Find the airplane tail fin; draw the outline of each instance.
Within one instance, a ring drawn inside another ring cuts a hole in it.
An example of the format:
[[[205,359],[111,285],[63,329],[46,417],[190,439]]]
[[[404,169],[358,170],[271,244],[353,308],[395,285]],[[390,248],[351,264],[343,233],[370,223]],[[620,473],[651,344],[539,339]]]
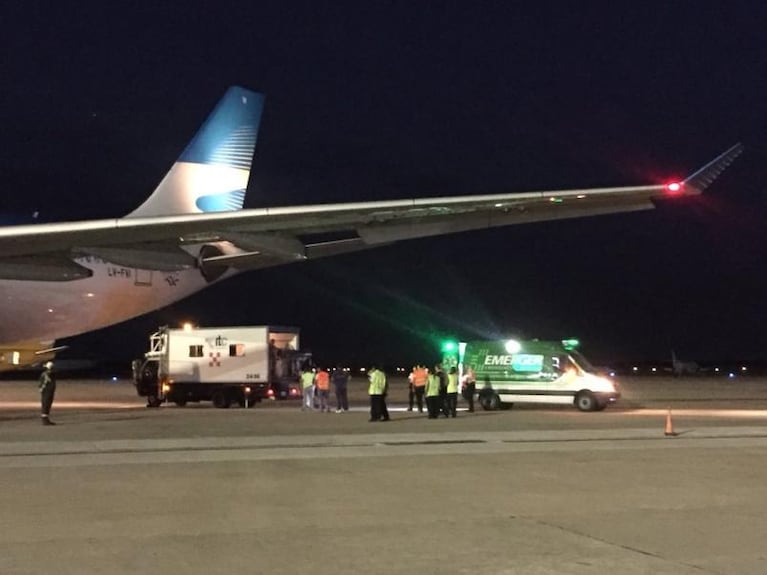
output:
[[[205,122],[149,198],[126,217],[139,217],[239,210],[243,207],[263,104],[263,95],[237,86],[229,88]]]

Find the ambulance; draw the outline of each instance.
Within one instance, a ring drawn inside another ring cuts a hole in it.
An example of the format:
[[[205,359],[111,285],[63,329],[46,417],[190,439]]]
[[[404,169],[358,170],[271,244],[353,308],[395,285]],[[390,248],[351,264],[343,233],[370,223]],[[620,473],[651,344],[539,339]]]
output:
[[[617,384],[609,378],[599,374],[582,354],[577,351],[578,340],[546,341],[537,340],[521,341],[511,339],[490,341],[452,342],[443,345],[443,367],[447,370],[456,366],[461,382],[468,366],[474,370],[476,383],[475,398],[485,411],[511,406],[515,403],[536,403],[573,405],[581,411],[600,411],[621,397]]]
[[[147,398],[148,407],[157,407],[164,402],[173,402],[182,407],[188,402],[211,401],[215,407],[226,408],[235,403],[247,408],[265,398],[284,399],[300,396],[299,376],[302,368],[311,363],[311,354],[299,351],[299,329],[290,327],[262,326],[211,327],[201,328],[187,325],[182,328],[162,327],[150,336],[150,348],[143,358],[133,362],[134,381],[139,395]]]

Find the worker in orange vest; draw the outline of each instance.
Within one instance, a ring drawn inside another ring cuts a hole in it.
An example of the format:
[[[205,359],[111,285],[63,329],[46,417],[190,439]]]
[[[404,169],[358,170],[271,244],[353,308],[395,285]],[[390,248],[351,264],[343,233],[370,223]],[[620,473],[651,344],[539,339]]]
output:
[[[320,368],[315,377],[315,383],[319,397],[320,411],[323,412],[331,412],[328,405],[330,385],[330,377],[328,371],[324,368]]]
[[[414,367],[410,375],[411,387],[412,392],[409,396],[409,411],[413,411],[414,402],[417,403],[419,413],[423,413],[424,392],[426,384],[428,380],[428,369],[420,364]]]

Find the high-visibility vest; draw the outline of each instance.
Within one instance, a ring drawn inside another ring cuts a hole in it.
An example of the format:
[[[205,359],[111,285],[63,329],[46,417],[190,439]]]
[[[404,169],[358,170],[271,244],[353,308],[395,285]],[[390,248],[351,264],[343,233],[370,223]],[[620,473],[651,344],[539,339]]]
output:
[[[303,389],[305,389],[312,386],[314,382],[314,373],[310,371],[306,371],[301,374],[301,381]]]
[[[458,375],[455,373],[447,373],[448,382],[447,389],[447,393],[457,393],[458,389]]]
[[[428,378],[428,373],[426,369],[422,367],[418,367],[413,370],[413,385],[416,387],[421,387],[426,385]]]
[[[429,374],[428,379],[425,390],[425,395],[428,397],[432,397],[439,396],[440,382],[440,377],[436,374]]]
[[[370,395],[383,395],[385,391],[386,383],[386,379],[385,375],[381,370],[375,369],[370,372],[369,375],[370,382],[368,391]]]
[[[329,375],[326,371],[322,370],[317,373],[315,380],[318,390],[329,390],[330,386],[330,380]]]

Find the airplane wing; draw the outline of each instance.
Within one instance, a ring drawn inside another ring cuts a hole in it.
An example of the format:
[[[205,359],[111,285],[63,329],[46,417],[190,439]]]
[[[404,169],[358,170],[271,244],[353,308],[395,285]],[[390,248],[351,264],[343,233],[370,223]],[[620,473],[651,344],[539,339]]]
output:
[[[159,216],[130,216],[125,218],[0,227],[0,278],[63,281],[89,276],[90,270],[75,260],[89,255],[124,266],[162,270],[186,269],[196,266],[206,269],[253,269],[367,249],[403,240],[510,225],[651,209],[657,197],[700,195],[742,151],[742,144],[737,144],[682,181],[674,184],[532,192],[278,207],[195,214]]]

